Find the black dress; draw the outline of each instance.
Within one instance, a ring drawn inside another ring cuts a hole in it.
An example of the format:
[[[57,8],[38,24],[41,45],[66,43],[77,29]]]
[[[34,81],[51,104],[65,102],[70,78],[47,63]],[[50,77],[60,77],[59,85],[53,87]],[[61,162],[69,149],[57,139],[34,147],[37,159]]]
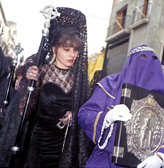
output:
[[[51,65],[49,69],[46,64],[46,66],[44,67],[46,71],[46,75],[43,82],[44,83],[41,87],[39,99],[38,109],[37,116],[37,121],[32,133],[29,157],[29,167],[58,167],[59,162],[59,158],[61,153],[66,127],[62,128],[64,129],[60,129],[55,125],[59,122],[59,118],[62,118],[67,111],[71,111],[72,110],[71,106],[71,102],[72,86],[69,81],[70,80],[65,79],[66,81],[60,79],[53,71],[55,67]],[[56,71],[64,73],[69,73],[68,70],[63,70],[59,68],[56,67]]]

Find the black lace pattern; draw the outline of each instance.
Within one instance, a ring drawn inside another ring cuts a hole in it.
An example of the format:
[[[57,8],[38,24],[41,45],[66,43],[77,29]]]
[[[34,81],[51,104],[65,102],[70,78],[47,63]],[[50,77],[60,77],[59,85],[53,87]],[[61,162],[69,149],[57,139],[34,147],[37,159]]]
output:
[[[45,74],[43,80],[42,84],[44,84],[48,82],[56,83],[65,93],[71,92],[70,91],[72,88],[74,84],[74,76],[72,72],[70,71],[72,70],[66,69],[62,69],[58,67],[53,64],[47,64],[43,65],[42,69],[42,73]],[[65,75],[66,75],[65,79],[61,79],[58,74]]]

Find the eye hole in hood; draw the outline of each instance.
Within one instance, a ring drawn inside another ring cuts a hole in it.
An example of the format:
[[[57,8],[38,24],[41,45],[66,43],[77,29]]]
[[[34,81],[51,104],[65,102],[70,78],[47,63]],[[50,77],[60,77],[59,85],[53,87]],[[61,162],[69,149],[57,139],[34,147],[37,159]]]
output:
[[[145,54],[143,54],[139,57],[144,58],[149,57]]]
[[[157,56],[153,56],[151,57],[155,60],[158,59]]]

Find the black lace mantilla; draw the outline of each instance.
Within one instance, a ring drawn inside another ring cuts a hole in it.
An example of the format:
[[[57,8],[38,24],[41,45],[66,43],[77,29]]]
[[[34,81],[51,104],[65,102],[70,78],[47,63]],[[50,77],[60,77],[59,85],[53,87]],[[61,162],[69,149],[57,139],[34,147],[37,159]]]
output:
[[[70,71],[72,70],[67,69],[63,69],[59,68],[53,64],[45,64],[42,68],[42,73],[45,74],[43,80],[42,84],[44,84],[48,82],[52,82],[55,83],[66,93],[70,92],[70,91],[72,88],[74,84],[74,76],[72,72]],[[65,75],[66,75],[65,79],[61,79],[58,74]]]

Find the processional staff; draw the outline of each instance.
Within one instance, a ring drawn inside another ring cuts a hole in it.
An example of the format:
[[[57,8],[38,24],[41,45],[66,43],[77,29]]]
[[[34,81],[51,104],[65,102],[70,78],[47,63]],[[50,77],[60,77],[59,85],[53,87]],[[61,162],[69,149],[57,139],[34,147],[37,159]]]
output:
[[[11,85],[13,78],[16,66],[17,66],[18,58],[18,54],[19,54],[25,49],[22,48],[20,43],[17,44],[19,45],[16,45],[14,49],[13,48],[15,55],[15,56],[12,63],[12,67],[9,77],[8,85],[6,93],[5,99],[3,103],[3,111],[5,109],[8,104],[8,98],[11,86]]]
[[[47,54],[46,52],[47,48],[46,48],[50,25],[50,20],[56,18],[54,17],[60,16],[60,12],[59,14],[57,10],[53,5],[48,5],[41,11],[46,19],[46,22],[44,23],[44,27],[42,31],[42,36],[39,48],[37,55],[37,58],[35,63],[39,68],[39,66],[45,58],[46,54]],[[28,88],[28,93],[24,109],[21,120],[18,131],[16,139],[15,144],[12,148],[11,146],[12,154],[12,155],[10,163],[10,167],[14,167],[15,159],[16,159],[16,155],[19,150],[19,148],[21,136],[23,129],[25,121],[25,117],[27,112],[28,107],[31,95],[34,90],[34,85],[35,81],[33,80],[32,79],[30,86]]]

